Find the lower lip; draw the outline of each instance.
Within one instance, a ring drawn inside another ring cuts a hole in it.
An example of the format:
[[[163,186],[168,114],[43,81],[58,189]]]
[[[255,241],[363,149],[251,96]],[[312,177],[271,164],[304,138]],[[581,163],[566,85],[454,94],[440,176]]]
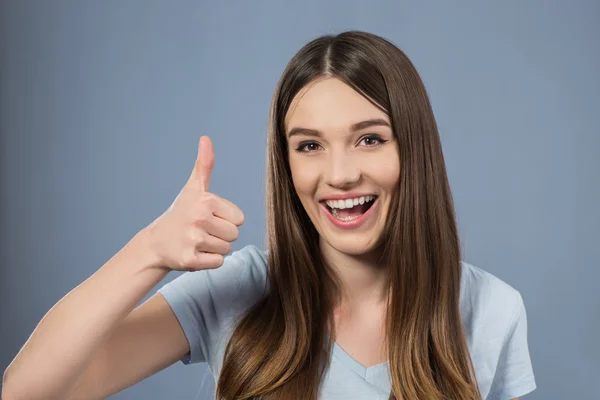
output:
[[[341,229],[355,229],[359,227],[364,224],[372,213],[374,209],[378,206],[378,198],[376,198],[373,203],[371,207],[364,213],[359,217],[349,221],[344,221],[337,218],[332,215],[329,211],[326,205],[320,204],[325,214],[332,223],[337,227]]]

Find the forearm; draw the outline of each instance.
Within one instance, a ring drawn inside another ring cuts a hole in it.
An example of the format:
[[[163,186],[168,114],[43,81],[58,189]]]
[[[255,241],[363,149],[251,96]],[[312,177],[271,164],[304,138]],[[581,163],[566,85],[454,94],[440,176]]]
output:
[[[167,275],[168,270],[159,267],[146,250],[146,231],[141,231],[130,242],[89,278],[64,296],[43,318],[8,368],[5,374],[5,391],[11,391],[18,399],[22,394],[21,390],[27,390],[25,398],[64,398],[74,390],[95,352],[109,336],[115,327],[129,314],[151,289]]]

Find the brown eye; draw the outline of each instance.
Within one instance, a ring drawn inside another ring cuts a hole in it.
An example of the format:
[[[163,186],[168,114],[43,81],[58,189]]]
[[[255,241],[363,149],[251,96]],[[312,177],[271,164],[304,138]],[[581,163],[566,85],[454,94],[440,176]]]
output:
[[[382,144],[388,141],[383,139],[380,136],[376,135],[370,135],[362,138],[361,142],[364,142],[367,147],[374,147]]]
[[[304,153],[312,152],[318,150],[320,146],[317,143],[313,142],[302,142],[295,150],[298,152],[306,152]]]

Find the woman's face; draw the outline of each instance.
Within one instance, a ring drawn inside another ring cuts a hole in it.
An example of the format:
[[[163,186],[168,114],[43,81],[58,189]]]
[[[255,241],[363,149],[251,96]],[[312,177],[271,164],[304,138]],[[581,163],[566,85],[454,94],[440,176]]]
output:
[[[330,77],[314,81],[301,90],[292,101],[285,122],[290,164],[294,187],[308,215],[321,237],[321,242],[340,252],[350,255],[365,254],[374,248],[382,234],[400,172],[398,147],[390,125],[389,117],[352,88],[336,78]]]

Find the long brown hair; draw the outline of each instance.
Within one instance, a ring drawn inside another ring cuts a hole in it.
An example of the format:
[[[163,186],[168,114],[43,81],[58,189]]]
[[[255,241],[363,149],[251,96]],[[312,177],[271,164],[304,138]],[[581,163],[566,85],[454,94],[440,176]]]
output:
[[[392,43],[376,35],[358,31],[349,31],[336,35],[325,35],[309,42],[291,59],[277,85],[272,101],[268,129],[267,180],[268,292],[243,315],[233,332],[225,351],[222,369],[217,382],[217,399],[317,399],[319,386],[329,363],[332,341],[326,334],[332,326],[333,305],[339,297],[339,280],[323,259],[319,249],[319,236],[295,192],[289,165],[284,119],[294,96],[308,83],[323,76],[333,76],[351,86],[389,116],[400,153],[400,178],[381,242],[381,262],[390,278],[386,326],[386,338],[392,390],[389,399],[448,399],[473,400],[481,398],[465,338],[459,312],[461,257],[454,210],[437,126],[424,84],[408,57]]]

